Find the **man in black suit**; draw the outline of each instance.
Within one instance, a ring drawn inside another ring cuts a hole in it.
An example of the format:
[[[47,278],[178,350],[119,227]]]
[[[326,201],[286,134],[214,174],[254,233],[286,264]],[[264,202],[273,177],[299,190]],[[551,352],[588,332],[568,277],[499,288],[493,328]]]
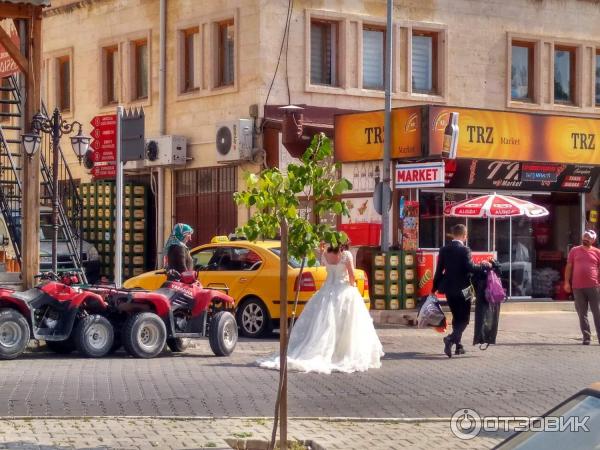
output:
[[[452,345],[456,345],[456,355],[465,354],[461,341],[462,335],[469,322],[471,305],[471,297],[465,295],[465,291],[470,285],[471,274],[481,270],[481,266],[475,265],[472,261],[470,249],[464,243],[467,237],[466,225],[458,224],[451,228],[453,241],[440,249],[433,285],[432,293],[440,292],[446,295],[447,301],[453,316],[452,322],[453,332],[444,338],[444,353],[450,358],[452,354]],[[482,264],[487,267],[486,263]]]

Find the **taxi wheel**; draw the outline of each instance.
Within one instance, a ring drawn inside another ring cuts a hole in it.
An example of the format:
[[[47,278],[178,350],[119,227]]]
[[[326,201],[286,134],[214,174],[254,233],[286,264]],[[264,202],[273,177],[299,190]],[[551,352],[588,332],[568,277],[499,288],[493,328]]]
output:
[[[237,309],[237,323],[240,329],[240,333],[242,336],[254,338],[262,337],[271,333],[273,329],[273,325],[267,309],[264,303],[259,298],[253,297],[245,300]]]

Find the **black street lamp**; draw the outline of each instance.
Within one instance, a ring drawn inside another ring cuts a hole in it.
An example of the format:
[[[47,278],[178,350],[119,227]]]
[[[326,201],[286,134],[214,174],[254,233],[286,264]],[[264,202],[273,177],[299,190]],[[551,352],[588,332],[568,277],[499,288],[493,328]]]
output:
[[[51,135],[53,157],[52,176],[53,224],[52,253],[52,272],[58,272],[57,247],[59,228],[58,212],[59,206],[58,186],[59,146],[61,137],[66,134],[71,134],[76,126],[78,130],[77,135],[71,137],[71,144],[80,164],[89,146],[91,138],[82,134],[82,123],[75,121],[69,123],[62,119],[59,109],[56,107],[51,118],[45,116],[38,112],[33,116],[31,127],[32,132],[22,135],[22,142],[26,155],[30,158],[39,150],[41,139],[40,133],[45,133]]]

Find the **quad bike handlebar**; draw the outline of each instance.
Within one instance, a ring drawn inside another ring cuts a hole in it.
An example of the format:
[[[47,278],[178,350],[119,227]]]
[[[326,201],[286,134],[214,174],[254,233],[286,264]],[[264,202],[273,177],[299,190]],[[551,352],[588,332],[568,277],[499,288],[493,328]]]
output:
[[[69,285],[75,284],[80,282],[80,278],[78,272],[71,272],[55,273],[51,271],[43,272],[34,276],[35,279],[39,279],[43,281],[55,281],[60,282],[64,284]]]

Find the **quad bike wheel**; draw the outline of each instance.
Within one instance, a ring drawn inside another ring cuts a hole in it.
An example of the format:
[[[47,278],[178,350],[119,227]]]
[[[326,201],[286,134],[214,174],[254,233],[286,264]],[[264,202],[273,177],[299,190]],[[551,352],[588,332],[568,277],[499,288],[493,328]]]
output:
[[[77,350],[83,355],[87,357],[98,358],[104,356],[109,353],[113,345],[114,339],[114,329],[108,319],[100,315],[89,315],[80,320],[75,329],[74,335],[74,339]]]
[[[16,310],[9,308],[0,309],[0,359],[14,359],[24,352],[30,339],[30,328],[28,323],[24,316]]]
[[[46,345],[49,349],[55,353],[65,355],[69,354],[76,350],[76,346],[72,336],[66,340],[60,341],[46,341]]]
[[[216,356],[229,356],[233,351],[237,343],[238,337],[238,333],[237,324],[233,315],[227,311],[220,311],[213,316],[210,323],[209,336],[209,342],[211,349]]]
[[[137,313],[128,318],[123,328],[122,335],[122,341],[125,348],[130,355],[140,358],[152,358],[158,355],[163,349],[165,345],[167,332],[165,324],[159,316],[150,312]]]
[[[191,339],[187,338],[168,338],[167,341],[167,345],[172,352],[176,353],[185,351],[189,346],[191,341]]]

